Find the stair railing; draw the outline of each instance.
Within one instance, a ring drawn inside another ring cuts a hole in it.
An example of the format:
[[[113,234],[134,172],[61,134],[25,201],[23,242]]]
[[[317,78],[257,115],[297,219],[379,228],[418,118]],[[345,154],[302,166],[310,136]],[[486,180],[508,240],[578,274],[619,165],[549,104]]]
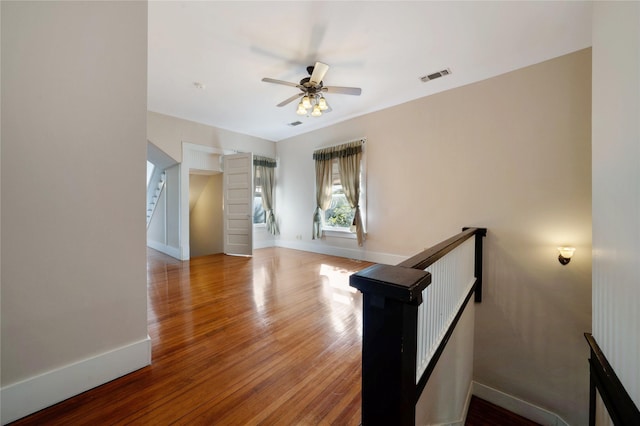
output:
[[[636,426],[640,425],[640,412],[627,392],[604,354],[593,336],[589,333],[585,333],[585,337],[590,347],[590,356],[589,360],[590,370],[589,424],[589,426],[595,426],[596,422],[596,390],[598,391],[611,419],[616,426]]]
[[[147,201],[146,224],[148,229],[152,218],[159,200],[161,194],[164,188],[166,179],[166,172],[164,171],[159,172],[154,170],[154,174],[151,179],[147,194]]]
[[[362,426],[382,424],[415,425],[416,404],[429,379],[471,296],[475,293],[475,301],[480,303],[482,295],[482,238],[486,236],[486,228],[464,228],[461,233],[395,266],[377,264],[350,276],[350,285],[361,291],[363,295],[362,401]]]

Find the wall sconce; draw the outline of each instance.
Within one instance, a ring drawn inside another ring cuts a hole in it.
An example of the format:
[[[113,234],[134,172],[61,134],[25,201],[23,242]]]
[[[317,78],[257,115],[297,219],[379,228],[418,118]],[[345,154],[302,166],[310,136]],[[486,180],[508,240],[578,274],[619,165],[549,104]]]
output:
[[[567,265],[570,261],[575,251],[575,247],[558,247],[559,254],[558,258],[559,262],[563,265]]]

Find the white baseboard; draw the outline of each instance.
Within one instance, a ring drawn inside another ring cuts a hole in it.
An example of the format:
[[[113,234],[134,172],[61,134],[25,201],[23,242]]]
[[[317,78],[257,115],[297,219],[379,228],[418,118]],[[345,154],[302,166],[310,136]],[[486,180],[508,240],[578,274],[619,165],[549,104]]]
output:
[[[36,376],[4,387],[0,391],[0,397],[2,410],[1,419],[3,425],[11,422],[88,390],[151,364],[151,340],[148,335],[147,338],[131,344]]]
[[[516,397],[477,382],[473,382],[473,394],[478,397],[521,416],[545,426],[570,426],[560,416],[547,410],[520,399]]]
[[[275,247],[275,241],[273,240],[264,240],[262,241],[254,241],[254,244],[253,249],[261,249],[266,248]]]
[[[467,417],[468,411],[473,393],[474,382],[472,381],[469,386],[469,387],[466,398],[464,408],[464,410],[462,414],[462,419],[452,425],[459,426],[464,426]]]
[[[147,246],[153,249],[161,252],[175,258],[179,260],[183,260],[181,254],[180,248],[174,247],[155,241],[151,240],[147,240]]]
[[[390,265],[395,265],[407,259],[410,256],[402,256],[388,253],[374,252],[362,249],[354,249],[337,247],[319,243],[312,242],[292,241],[279,239],[275,241],[275,246],[329,255],[378,263]]]

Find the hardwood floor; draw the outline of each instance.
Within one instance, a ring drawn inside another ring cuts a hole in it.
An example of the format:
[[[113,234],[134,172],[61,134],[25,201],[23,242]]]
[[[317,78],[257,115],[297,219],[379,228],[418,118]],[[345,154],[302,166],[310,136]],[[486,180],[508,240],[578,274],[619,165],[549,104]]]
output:
[[[148,254],[148,327],[153,346],[152,365],[77,396],[18,421],[15,425],[118,425],[122,424],[283,425],[310,425],[325,424],[358,425],[360,421],[361,340],[362,329],[361,294],[348,287],[348,275],[371,264],[352,260],[280,248],[256,250],[253,258],[212,255],[181,262],[152,250]]]
[[[465,423],[465,426],[542,426],[537,423],[520,416],[507,410],[475,396],[472,396]]]

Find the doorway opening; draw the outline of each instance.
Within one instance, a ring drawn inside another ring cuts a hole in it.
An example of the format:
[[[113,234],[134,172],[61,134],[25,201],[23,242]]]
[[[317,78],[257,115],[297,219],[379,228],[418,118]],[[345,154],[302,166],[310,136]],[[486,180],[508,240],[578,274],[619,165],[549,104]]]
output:
[[[189,178],[189,233],[190,257],[196,257],[223,252],[223,173],[199,174],[190,173]]]

